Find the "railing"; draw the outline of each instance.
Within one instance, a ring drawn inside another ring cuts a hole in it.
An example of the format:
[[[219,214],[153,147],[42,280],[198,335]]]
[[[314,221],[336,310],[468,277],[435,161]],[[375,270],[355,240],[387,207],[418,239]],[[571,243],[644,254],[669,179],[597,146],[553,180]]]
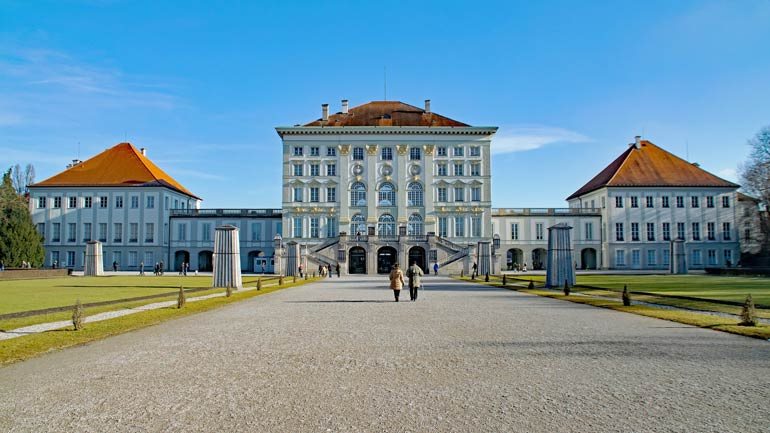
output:
[[[575,207],[573,208],[502,208],[492,209],[492,216],[496,216],[519,215],[523,216],[534,215],[601,215],[601,209],[597,208],[581,208]]]
[[[437,236],[436,235],[436,239],[437,243],[445,247],[446,248],[456,251],[456,252],[461,250],[466,247],[464,247],[459,245],[452,242],[447,239]]]
[[[230,217],[234,216],[247,217],[281,217],[282,213],[281,209],[170,209],[170,216],[175,217],[212,216],[221,216]]]
[[[463,248],[462,250],[446,258],[443,262],[439,264],[439,267],[442,268],[450,264],[467,256],[468,256],[469,252],[470,252],[469,248]]]
[[[338,243],[339,243],[339,238],[329,238],[328,240],[314,247],[310,250],[313,254],[314,253],[321,251]]]

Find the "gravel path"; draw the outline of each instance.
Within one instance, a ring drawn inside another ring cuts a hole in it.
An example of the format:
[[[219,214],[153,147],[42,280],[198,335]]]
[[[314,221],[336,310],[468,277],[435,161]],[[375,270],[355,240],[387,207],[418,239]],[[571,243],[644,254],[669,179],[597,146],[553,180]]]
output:
[[[547,432],[767,432],[770,428],[770,343],[664,321],[435,277],[425,279],[430,289],[420,301],[394,303],[384,280],[348,277],[288,289],[80,347],[70,349],[0,369],[0,427],[0,431],[153,431],[376,432],[471,432],[494,431]]]

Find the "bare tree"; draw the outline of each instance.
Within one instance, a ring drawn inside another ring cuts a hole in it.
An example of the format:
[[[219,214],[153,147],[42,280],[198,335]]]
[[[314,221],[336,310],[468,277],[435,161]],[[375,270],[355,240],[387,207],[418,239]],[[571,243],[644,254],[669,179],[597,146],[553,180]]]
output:
[[[30,163],[28,163],[25,168],[25,180],[24,178],[25,184],[25,192],[26,194],[29,190],[29,186],[35,183],[35,171],[34,166]]]
[[[27,164],[24,171],[18,163],[13,167],[12,174],[13,187],[18,195],[23,195],[27,193],[29,185],[33,184],[35,179],[35,170],[33,164]]]
[[[770,126],[766,126],[759,131],[748,143],[751,148],[751,152],[749,158],[741,167],[741,179],[744,191],[758,199],[760,208],[760,219],[759,224],[761,235],[762,252],[770,252],[770,220],[768,217],[768,209],[770,209]]]

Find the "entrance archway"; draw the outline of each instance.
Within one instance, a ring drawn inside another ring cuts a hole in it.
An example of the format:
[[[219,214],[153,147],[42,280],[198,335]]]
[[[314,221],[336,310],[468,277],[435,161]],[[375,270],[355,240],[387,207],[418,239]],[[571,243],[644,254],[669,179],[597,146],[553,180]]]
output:
[[[581,263],[583,269],[597,269],[597,260],[596,256],[597,254],[595,249],[591,248],[586,248],[581,251]]]
[[[364,248],[360,247],[354,247],[349,250],[348,257],[349,268],[348,271],[349,274],[366,274],[366,252]]]
[[[174,270],[179,272],[182,268],[182,263],[189,263],[189,251],[180,250],[175,252],[174,259]]]
[[[390,272],[394,264],[397,263],[397,253],[396,249],[392,247],[387,246],[379,249],[377,253],[377,272],[380,274],[386,274]]]
[[[408,253],[408,266],[410,266],[413,261],[422,269],[423,273],[428,274],[428,268],[426,264],[426,256],[424,248],[417,246],[413,246]]]
[[[209,272],[213,270],[213,261],[212,259],[213,255],[213,251],[201,251],[198,255],[198,270],[204,272]]]
[[[507,251],[507,258],[506,262],[508,270],[518,270],[522,268],[524,263],[523,256],[523,250],[516,248],[512,248]]]
[[[545,269],[546,251],[547,250],[540,248],[533,250],[532,255],[532,268],[530,269],[537,270],[541,270]]]

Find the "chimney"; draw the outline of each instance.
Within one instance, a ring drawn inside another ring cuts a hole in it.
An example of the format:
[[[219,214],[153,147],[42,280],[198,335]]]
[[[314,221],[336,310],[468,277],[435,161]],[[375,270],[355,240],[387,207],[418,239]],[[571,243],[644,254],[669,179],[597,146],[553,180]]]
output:
[[[638,149],[642,148],[641,147],[641,136],[637,135],[636,137],[635,135],[635,141],[634,146]]]
[[[322,120],[324,121],[328,121],[329,111],[329,104],[322,104]]]
[[[425,112],[427,113],[431,113],[431,101],[430,99],[426,99],[425,102]]]
[[[342,113],[344,114],[348,114],[349,110],[348,100],[346,99],[344,99],[340,102],[342,102]]]
[[[140,151],[143,156],[146,156],[146,148],[142,147],[141,149],[140,147]]]

